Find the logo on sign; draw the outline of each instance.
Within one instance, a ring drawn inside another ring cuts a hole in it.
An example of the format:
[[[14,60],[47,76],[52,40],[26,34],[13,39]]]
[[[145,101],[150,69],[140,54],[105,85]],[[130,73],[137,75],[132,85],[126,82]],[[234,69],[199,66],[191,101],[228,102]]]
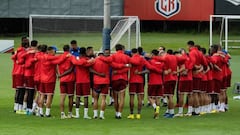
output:
[[[159,14],[166,18],[169,18],[179,13],[180,9],[181,9],[181,5],[180,0],[156,0],[155,3],[155,11]]]
[[[225,0],[235,5],[236,6],[240,5],[240,0]]]

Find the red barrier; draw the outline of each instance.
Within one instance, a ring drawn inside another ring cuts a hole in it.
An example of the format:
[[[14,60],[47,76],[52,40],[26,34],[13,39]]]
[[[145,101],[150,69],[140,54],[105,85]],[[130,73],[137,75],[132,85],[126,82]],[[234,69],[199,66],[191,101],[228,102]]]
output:
[[[166,20],[185,21],[209,21],[209,15],[213,14],[214,10],[214,0],[125,0],[124,5],[124,15],[127,16],[139,16],[141,20]]]

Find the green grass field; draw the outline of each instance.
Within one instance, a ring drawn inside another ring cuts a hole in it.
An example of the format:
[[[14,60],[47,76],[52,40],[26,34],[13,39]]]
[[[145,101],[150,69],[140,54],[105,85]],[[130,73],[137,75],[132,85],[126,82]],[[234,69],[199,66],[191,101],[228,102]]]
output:
[[[129,112],[128,95],[126,95],[126,101],[122,120],[116,120],[114,117],[114,107],[107,107],[105,114],[105,120],[85,120],[81,117],[80,119],[70,119],[62,120],[60,119],[59,100],[59,86],[57,83],[56,91],[51,112],[54,117],[48,118],[42,118],[33,116],[17,115],[13,113],[13,99],[14,91],[11,87],[11,76],[12,62],[10,59],[11,54],[0,54],[1,69],[0,74],[0,135],[28,134],[36,135],[51,134],[74,135],[78,134],[89,135],[95,134],[104,135],[123,135],[127,134],[131,135],[152,134],[163,134],[169,135],[173,134],[182,135],[189,135],[193,134],[198,135],[210,135],[214,134],[225,135],[239,135],[240,113],[240,101],[233,100],[232,88],[228,88],[230,110],[226,113],[210,114],[198,117],[185,117],[181,118],[167,119],[161,117],[157,120],[152,119],[153,111],[152,107],[143,107],[141,120],[129,120],[126,118]],[[150,51],[151,49],[156,48],[160,45],[164,45],[168,48],[176,49],[181,47],[185,47],[186,42],[190,39],[194,40],[197,43],[204,46],[208,46],[208,35],[204,34],[194,35],[196,34],[169,34],[147,33],[142,33],[142,45],[146,51]],[[240,75],[238,72],[240,65],[239,61],[240,55],[234,55],[231,61],[231,65],[233,72],[232,85],[235,82],[239,81]],[[62,44],[68,43],[63,36],[62,40],[56,40],[56,44],[60,46]],[[9,39],[14,39],[17,46],[20,42],[20,37],[8,38]],[[44,38],[42,40],[48,42],[54,42],[55,40]],[[89,113],[91,117],[93,114],[91,105],[90,105]],[[83,116],[83,109],[81,106],[80,111],[80,115]],[[161,108],[161,115],[163,114],[166,108]],[[81,46],[86,44],[83,42],[79,41]],[[234,50],[234,54],[237,54],[238,50]],[[6,39],[6,37],[1,37],[1,39]],[[97,49],[97,44],[101,44],[101,42],[96,44]],[[77,36],[72,38],[78,38]]]

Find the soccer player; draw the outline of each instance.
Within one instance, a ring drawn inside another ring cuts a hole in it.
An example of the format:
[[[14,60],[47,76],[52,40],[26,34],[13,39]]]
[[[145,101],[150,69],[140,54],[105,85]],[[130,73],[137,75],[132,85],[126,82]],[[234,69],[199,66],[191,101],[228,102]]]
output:
[[[183,106],[184,96],[186,93],[188,100],[188,112],[184,115],[187,116],[192,116],[192,82],[192,71],[193,65],[188,55],[184,49],[180,49],[180,53],[181,57],[185,57],[187,59],[184,63],[179,66],[179,70],[178,71],[180,76],[178,84],[178,89],[177,89],[179,100],[178,105],[179,105],[178,109],[178,113],[174,116],[177,117],[183,117]]]
[[[45,97],[46,96],[47,96],[46,107],[45,117],[51,117],[50,111],[54,93],[56,80],[56,65],[59,64],[65,60],[70,55],[60,56],[53,56],[55,55],[55,51],[53,47],[48,47],[47,49],[47,53],[42,56],[39,56],[41,57],[36,59],[39,60],[42,62],[40,79],[41,81],[41,87],[40,92],[41,94],[39,103],[40,115],[42,117],[44,117],[43,109],[43,105]]]
[[[71,46],[70,53],[74,56],[76,57],[80,55],[80,49],[77,44],[77,41],[76,40],[73,40],[70,42]]]
[[[17,101],[18,107],[16,107],[16,113],[19,114],[26,114],[26,111],[24,111],[23,102],[25,93],[24,80],[24,62],[22,58],[26,51],[26,50],[29,46],[29,40],[25,37],[23,37],[21,47],[18,48],[17,51],[13,57],[12,57],[15,62],[16,62],[15,67],[14,67],[16,72],[15,73],[15,78],[16,82],[15,83],[16,87],[18,90],[17,97]]]
[[[127,86],[128,76],[128,74],[129,68],[117,69],[113,67],[112,68],[113,72],[112,79],[112,87],[114,92],[114,96],[115,116],[116,119],[121,119],[122,117],[122,113],[124,105],[125,95],[125,90]],[[124,46],[120,44],[115,45],[116,53],[111,56],[113,62],[121,64],[129,64],[130,60],[130,57],[124,54]]]
[[[24,54],[21,58],[23,62],[24,60],[24,66],[25,68],[24,73],[25,87],[27,94],[27,114],[30,115],[32,114],[32,110],[34,95],[35,91],[34,84],[34,63],[32,63],[32,59],[34,58],[36,50],[37,50],[38,41],[34,40],[32,41],[31,42],[31,47],[26,50],[25,55]]]
[[[35,60],[35,58],[43,56],[46,53],[47,49],[47,45],[39,45],[38,47],[38,51],[36,52],[34,57],[33,62],[35,62],[34,66],[34,78],[35,92],[36,90],[35,96],[36,94],[33,104],[32,112],[37,116],[41,115],[39,113],[39,109],[40,93],[40,83],[41,85],[40,81],[41,69],[42,64],[40,60],[36,61]]]
[[[203,56],[201,52],[199,51],[197,47],[195,47],[195,43],[192,41],[188,41],[187,44],[187,46],[189,50],[189,57],[191,60],[194,66],[193,69],[193,113],[191,114],[195,115],[199,115],[200,114],[200,110],[199,105],[200,107],[199,98],[199,93],[201,89],[201,85],[202,73],[201,73],[203,69]]]
[[[96,119],[98,118],[98,104],[100,94],[102,99],[101,104],[101,109],[99,118],[101,119],[105,119],[104,114],[105,109],[106,105],[106,95],[108,95],[109,86],[110,80],[110,76],[109,72],[110,66],[107,62],[101,60],[100,57],[106,57],[103,53],[99,53],[97,58],[96,59],[94,64],[90,70],[93,74],[94,73],[93,79],[94,81],[94,87],[92,93],[94,99],[93,110],[94,114],[93,118]]]
[[[93,47],[89,46],[90,47],[87,47],[86,53],[88,58],[90,59],[95,58]],[[93,74],[94,73],[90,72],[90,87],[92,91],[93,89],[94,83],[93,78]],[[94,98],[93,98],[92,99],[92,105],[94,102]],[[92,98],[93,96],[92,94]]]
[[[75,87],[75,81],[74,66],[71,61],[71,58],[67,58],[66,60],[58,65],[58,69],[60,81],[60,94],[61,92],[60,99],[60,103],[61,119],[69,118],[73,118],[72,117],[73,99]],[[65,115],[64,108],[64,102],[67,95],[69,100],[68,103],[68,116]],[[70,48],[70,46],[68,45],[64,45],[63,48],[64,53],[62,54],[63,56],[69,54]]]
[[[126,118],[130,119],[134,119],[135,118],[133,110],[134,110],[134,98],[135,94],[137,94],[138,104],[138,110],[136,115],[136,119],[140,119],[141,117],[142,102],[144,93],[143,79],[142,74],[137,73],[141,71],[142,71],[144,66],[144,58],[140,55],[138,54],[138,50],[135,48],[134,48],[131,50],[132,56],[130,59],[130,64],[133,66],[130,69],[129,89],[130,100],[129,105],[130,103],[130,113],[128,117]]]
[[[148,61],[145,61],[145,65],[147,69],[146,71],[150,72],[149,73],[148,91],[148,100],[149,100],[151,105],[153,106],[154,110],[154,119],[158,119],[159,118],[160,104],[160,99],[163,95],[163,70],[164,64],[163,62],[159,62],[155,59],[151,59],[147,62]],[[157,56],[159,55],[159,51],[155,50],[152,50],[152,55],[156,57]],[[144,71],[143,72],[144,74]]]
[[[73,58],[71,60],[74,65],[76,65],[75,70],[76,68],[76,118],[78,118],[80,117],[79,113],[80,101],[80,97],[84,97],[84,119],[90,119],[92,118],[88,116],[88,98],[90,94],[90,78],[89,67],[93,65],[94,59],[89,59],[86,54],[86,48],[82,47],[80,49],[80,57],[75,58],[71,57]]]

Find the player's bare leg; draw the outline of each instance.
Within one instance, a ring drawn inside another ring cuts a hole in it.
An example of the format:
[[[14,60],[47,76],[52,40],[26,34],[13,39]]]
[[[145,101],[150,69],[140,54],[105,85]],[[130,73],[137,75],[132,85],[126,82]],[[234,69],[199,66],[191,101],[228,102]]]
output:
[[[219,111],[221,112],[225,112],[225,104],[226,100],[225,102],[226,98],[226,89],[221,89],[220,96],[219,94],[220,107]]]
[[[75,118],[79,118],[80,117],[79,113],[80,103],[80,97],[78,95],[76,98],[76,112],[75,116],[76,114]]]
[[[98,103],[99,97],[99,93],[97,93],[96,94],[95,89],[92,94],[94,99],[93,108],[94,115],[93,118],[96,119],[98,118]]]
[[[18,109],[18,102],[17,104],[18,94],[19,90],[17,89],[15,90],[14,101],[14,111],[15,113]]]
[[[174,114],[174,106],[173,99],[173,95],[168,95],[168,105],[169,115],[165,116],[167,118],[173,118]]]
[[[64,110],[64,103],[66,96],[66,94],[61,94],[60,97],[60,109],[61,115],[61,119],[65,119],[66,117]]]
[[[85,96],[84,99],[84,119],[90,119],[92,118],[88,116],[88,96]]]
[[[193,95],[193,109],[194,107],[193,114],[195,115],[199,115],[200,111],[199,113],[199,96],[198,92],[194,92]]]
[[[138,101],[138,112],[136,116],[137,119],[141,119],[141,112],[143,104],[142,103],[144,96],[144,94],[139,94],[137,95]]]
[[[47,96],[46,107],[46,112],[45,113],[46,117],[50,117],[51,115],[50,114],[51,104],[52,106],[53,95],[52,94],[48,94]]]
[[[125,97],[125,90],[123,90],[119,92],[119,112],[118,117],[121,119],[123,109],[124,105]]]
[[[175,115],[175,117],[182,117],[183,115],[183,106],[184,94],[183,93],[179,93],[178,96],[179,97],[178,100],[179,98],[178,103],[179,107],[178,108],[178,114]]]
[[[45,96],[46,95],[42,93],[40,94],[39,105],[39,113],[42,118],[44,115],[43,111],[43,107]]]
[[[104,114],[104,113],[106,106],[106,95],[101,95],[101,100],[102,98],[101,105],[100,118],[101,119],[105,119]]]
[[[188,100],[188,112],[184,115],[187,116],[192,116],[193,108],[193,95],[189,93],[187,96]]]
[[[119,108],[118,94],[118,92],[117,91],[113,91],[114,104],[115,112],[115,118],[118,118]]]
[[[23,101],[23,109],[26,110],[27,108],[27,100],[28,94],[28,90],[26,88]]]
[[[72,114],[73,104],[73,97],[75,96],[71,95],[68,95],[69,102],[68,103],[68,118],[72,118]]]
[[[134,97],[135,95],[134,94],[130,94],[129,107],[130,105],[130,113],[128,117],[126,118],[130,119],[134,119],[134,111],[133,113],[134,109]],[[141,100],[141,102],[142,102],[142,101]]]

